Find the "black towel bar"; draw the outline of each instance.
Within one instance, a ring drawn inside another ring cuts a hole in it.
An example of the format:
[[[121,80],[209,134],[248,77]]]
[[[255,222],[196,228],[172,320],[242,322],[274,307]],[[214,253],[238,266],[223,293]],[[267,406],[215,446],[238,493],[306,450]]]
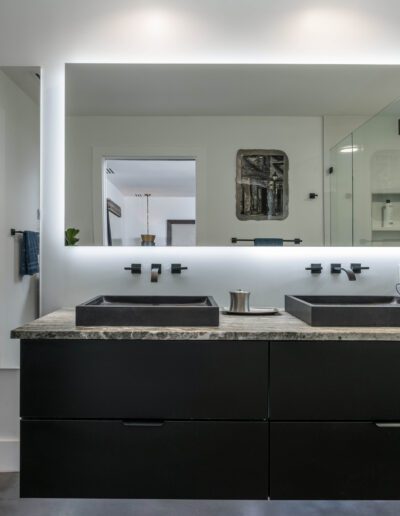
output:
[[[232,236],[231,241],[232,243],[243,242],[247,241],[248,242],[254,242],[254,239],[250,239],[242,238],[244,239],[233,237]],[[303,242],[302,241],[300,238],[295,238],[293,239],[282,239],[283,242],[291,242],[295,244],[299,244]]]
[[[15,236],[17,234],[23,234],[23,231],[17,230],[13,228],[10,229],[10,234],[11,236]]]

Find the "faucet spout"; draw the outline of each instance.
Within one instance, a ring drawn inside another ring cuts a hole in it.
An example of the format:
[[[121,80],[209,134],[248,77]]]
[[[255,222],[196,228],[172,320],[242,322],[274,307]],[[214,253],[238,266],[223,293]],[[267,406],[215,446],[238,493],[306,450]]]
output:
[[[337,274],[342,272],[343,271],[345,272],[349,281],[354,281],[356,280],[356,276],[353,270],[342,267],[341,264],[331,264],[331,273]]]
[[[356,277],[355,273],[351,270],[341,267],[341,271],[342,269],[347,275],[349,281],[356,281]]]
[[[151,282],[158,282],[159,273],[160,275],[161,273],[161,264],[152,264],[151,267]]]

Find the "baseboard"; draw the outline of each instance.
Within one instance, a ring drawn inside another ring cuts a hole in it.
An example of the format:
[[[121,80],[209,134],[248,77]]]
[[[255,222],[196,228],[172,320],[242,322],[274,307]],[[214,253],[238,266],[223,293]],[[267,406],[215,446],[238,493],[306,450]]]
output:
[[[19,471],[19,440],[15,439],[0,439],[0,472],[14,472]]]

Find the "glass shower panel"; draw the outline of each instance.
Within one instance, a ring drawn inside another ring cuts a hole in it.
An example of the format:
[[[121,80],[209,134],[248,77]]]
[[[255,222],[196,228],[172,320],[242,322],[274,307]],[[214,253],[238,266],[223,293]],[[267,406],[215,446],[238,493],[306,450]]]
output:
[[[352,134],[351,134],[330,150],[330,159],[331,167],[329,171],[330,209],[330,242],[332,246],[352,246],[353,242],[353,236],[352,213],[353,209],[352,194],[352,166],[353,144]]]
[[[354,246],[400,246],[400,143],[399,128],[400,102],[396,102],[355,130],[353,134],[353,186],[354,190],[353,207]],[[389,219],[385,216],[385,212],[390,214]]]

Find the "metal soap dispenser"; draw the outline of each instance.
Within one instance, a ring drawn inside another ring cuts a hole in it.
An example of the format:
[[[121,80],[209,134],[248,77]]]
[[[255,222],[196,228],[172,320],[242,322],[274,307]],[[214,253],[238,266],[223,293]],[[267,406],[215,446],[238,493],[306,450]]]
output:
[[[250,312],[250,304],[249,302],[250,292],[241,289],[230,292],[230,306],[229,311],[233,313],[245,313]]]

